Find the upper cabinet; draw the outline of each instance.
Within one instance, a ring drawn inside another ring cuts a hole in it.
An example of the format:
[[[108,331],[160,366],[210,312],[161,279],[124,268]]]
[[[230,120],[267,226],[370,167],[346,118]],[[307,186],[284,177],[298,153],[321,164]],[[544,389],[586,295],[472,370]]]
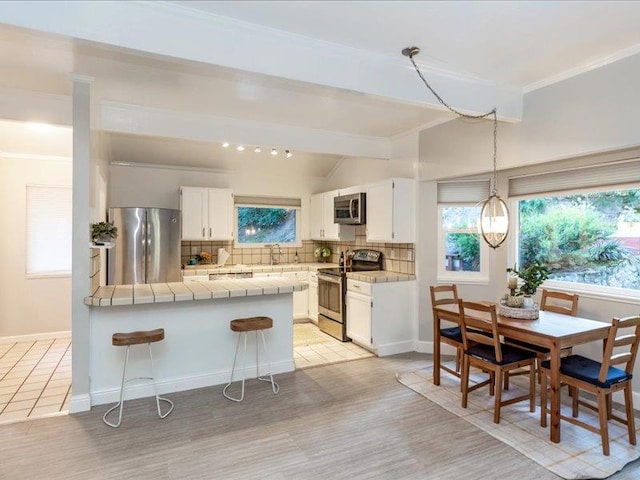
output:
[[[311,195],[310,204],[310,238],[314,240],[337,241],[349,241],[355,239],[355,229],[353,226],[334,224],[334,198],[338,195],[339,191],[336,190],[332,191]]]
[[[231,189],[188,187],[181,187],[180,204],[182,215],[182,240],[233,240],[233,194]]]
[[[406,243],[414,243],[415,220],[414,216],[415,206],[415,180],[403,178],[392,178],[380,182],[368,185],[366,190],[367,196],[367,215],[366,236],[367,242]]]

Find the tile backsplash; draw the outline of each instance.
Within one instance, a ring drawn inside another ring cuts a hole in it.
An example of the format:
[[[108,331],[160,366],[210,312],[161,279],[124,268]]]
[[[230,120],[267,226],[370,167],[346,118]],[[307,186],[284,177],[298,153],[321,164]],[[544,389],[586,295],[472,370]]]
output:
[[[315,248],[322,245],[328,246],[331,250],[332,254],[328,261],[338,264],[340,253],[365,248],[382,251],[383,255],[384,270],[401,273],[415,274],[415,247],[413,243],[404,244],[394,243],[366,243],[366,226],[355,226],[355,240],[347,242],[324,242],[312,240],[303,240],[301,247],[295,248],[281,247],[280,263],[293,263],[297,252],[299,263],[309,263],[318,261],[314,255]],[[219,248],[225,248],[231,255],[225,264],[259,264],[268,265],[270,261],[269,248],[234,248],[233,242],[192,241],[183,241],[181,256],[183,265],[188,265],[189,259],[194,258],[201,252],[206,252],[212,255],[211,263],[217,264],[217,252]]]

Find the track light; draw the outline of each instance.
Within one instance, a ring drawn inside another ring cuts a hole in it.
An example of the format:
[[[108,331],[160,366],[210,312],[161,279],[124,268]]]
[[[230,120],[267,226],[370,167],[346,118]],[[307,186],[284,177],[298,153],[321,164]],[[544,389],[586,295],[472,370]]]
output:
[[[256,146],[254,150],[255,153],[261,153],[261,148],[260,146]]]
[[[228,148],[230,146],[229,142],[224,142],[223,144],[222,142],[222,147],[224,148]]]
[[[239,145],[236,147],[238,151],[244,151],[245,147],[243,145]]]
[[[271,151],[271,155],[274,156],[278,154],[278,152],[276,148],[272,148]]]
[[[294,155],[288,150],[285,150],[285,151],[286,158],[290,158]]]

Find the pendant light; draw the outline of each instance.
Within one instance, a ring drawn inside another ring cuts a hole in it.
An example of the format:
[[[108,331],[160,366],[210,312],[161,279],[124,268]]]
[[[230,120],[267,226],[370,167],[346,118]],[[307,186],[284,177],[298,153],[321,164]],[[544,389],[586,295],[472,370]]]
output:
[[[486,113],[477,115],[471,115],[460,112],[446,103],[435,91],[426,80],[413,59],[421,50],[417,47],[413,46],[402,49],[402,54],[408,57],[413,65],[418,75],[424,84],[442,105],[450,111],[460,117],[468,119],[481,119],[489,117],[493,117],[493,174],[491,192],[490,196],[482,203],[480,217],[478,222],[479,226],[479,230],[484,240],[490,247],[494,249],[498,247],[506,240],[509,230],[509,212],[506,204],[497,193],[497,109],[495,108]]]

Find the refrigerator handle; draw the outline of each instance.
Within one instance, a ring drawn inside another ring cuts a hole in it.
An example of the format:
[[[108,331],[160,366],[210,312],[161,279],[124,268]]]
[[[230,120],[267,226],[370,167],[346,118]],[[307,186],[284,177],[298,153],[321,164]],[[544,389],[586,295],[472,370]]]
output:
[[[144,282],[148,283],[149,274],[150,250],[150,240],[149,236],[150,230],[148,220],[148,215],[145,210],[145,217],[143,225],[143,247],[144,269]]]

